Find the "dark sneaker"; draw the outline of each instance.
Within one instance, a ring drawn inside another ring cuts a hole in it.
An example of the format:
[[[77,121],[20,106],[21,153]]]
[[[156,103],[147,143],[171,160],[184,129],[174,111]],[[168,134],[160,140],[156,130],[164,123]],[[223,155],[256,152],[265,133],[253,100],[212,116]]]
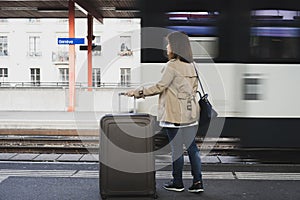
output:
[[[204,190],[202,182],[199,181],[199,182],[193,184],[188,190],[188,192],[196,193],[201,192],[205,191]]]
[[[184,186],[182,185],[176,185],[172,182],[174,181],[171,181],[169,182],[165,184],[164,183],[164,187],[163,185],[164,189],[171,191],[181,192],[184,191]]]

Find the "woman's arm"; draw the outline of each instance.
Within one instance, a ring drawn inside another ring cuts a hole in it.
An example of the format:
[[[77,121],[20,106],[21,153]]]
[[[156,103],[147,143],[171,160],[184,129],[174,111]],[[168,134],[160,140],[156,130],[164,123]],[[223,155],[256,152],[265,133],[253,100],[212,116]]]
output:
[[[165,89],[169,87],[169,86],[173,80],[175,75],[174,69],[173,69],[168,64],[164,70],[162,77],[160,81],[154,85],[143,89],[143,92],[144,96],[151,96],[156,95],[162,93]]]
[[[140,88],[126,92],[126,95],[130,96],[134,96],[137,98],[139,98],[147,96],[151,96],[156,95],[162,93],[165,89],[169,87],[169,86],[173,80],[175,75],[175,72],[173,68],[171,68],[167,63],[167,65],[164,70],[163,73],[161,80],[154,85],[146,88]]]

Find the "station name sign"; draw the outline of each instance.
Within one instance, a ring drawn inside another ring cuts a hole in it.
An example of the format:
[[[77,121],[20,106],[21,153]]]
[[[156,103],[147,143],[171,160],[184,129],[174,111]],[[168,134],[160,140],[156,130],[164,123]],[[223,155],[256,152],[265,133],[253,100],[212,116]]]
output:
[[[58,38],[58,44],[61,45],[70,45],[79,44],[83,44],[85,43],[84,38]]]

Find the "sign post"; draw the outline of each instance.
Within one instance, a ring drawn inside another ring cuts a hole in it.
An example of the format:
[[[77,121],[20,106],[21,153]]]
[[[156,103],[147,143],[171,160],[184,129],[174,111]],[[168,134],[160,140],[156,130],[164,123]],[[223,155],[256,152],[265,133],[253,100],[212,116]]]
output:
[[[68,112],[74,112],[75,108],[75,49],[74,45],[79,44],[84,44],[85,42],[84,38],[74,38],[74,21],[72,22],[68,22],[70,23],[69,26],[70,26],[69,35],[72,37],[66,38],[58,38],[57,42],[59,46],[60,45],[69,45],[69,101]],[[70,20],[68,21],[73,21],[71,20]],[[72,19],[72,14],[71,17]]]

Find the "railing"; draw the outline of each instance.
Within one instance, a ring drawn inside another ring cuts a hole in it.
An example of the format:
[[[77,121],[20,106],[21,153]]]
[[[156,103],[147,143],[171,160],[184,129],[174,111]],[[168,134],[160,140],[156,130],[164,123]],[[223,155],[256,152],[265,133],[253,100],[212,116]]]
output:
[[[0,88],[61,88],[68,89],[69,87],[69,83],[67,82],[0,82]],[[136,87],[140,85],[137,83],[117,83],[105,82],[97,83],[96,86],[88,87],[88,83],[86,82],[76,82],[75,85],[76,88],[81,89],[94,88],[92,89],[103,88],[117,88],[132,87]]]

